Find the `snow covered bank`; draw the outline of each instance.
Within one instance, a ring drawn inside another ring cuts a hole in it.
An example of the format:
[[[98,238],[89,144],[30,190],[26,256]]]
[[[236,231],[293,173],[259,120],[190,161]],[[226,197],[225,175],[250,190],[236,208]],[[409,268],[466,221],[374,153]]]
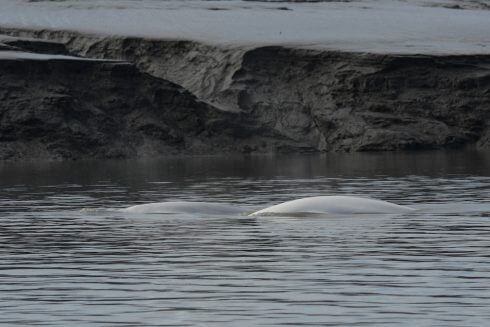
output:
[[[0,119],[0,157],[15,160],[29,158],[137,157],[169,154],[364,151],[384,151],[476,147],[490,150],[490,10],[447,9],[453,2],[449,0],[409,1],[369,0],[352,2],[292,3],[268,3],[237,1],[186,1],[114,0],[54,1],[0,0],[0,32],[23,39],[0,38],[0,49],[7,50],[0,62]],[[78,57],[110,60],[85,60]]]
[[[473,9],[461,10],[450,8],[455,6],[454,1],[430,0],[422,1],[370,0],[346,2],[292,3],[248,2],[236,0],[225,1],[175,0],[163,1],[141,0],[88,0],[54,1],[0,0],[0,27],[11,27],[33,29],[68,30],[112,35],[144,37],[161,39],[192,40],[217,45],[250,45],[254,46],[281,45],[337,50],[383,53],[416,54],[490,54],[490,11]],[[468,2],[468,8],[475,8]],[[463,7],[466,2],[460,1]]]

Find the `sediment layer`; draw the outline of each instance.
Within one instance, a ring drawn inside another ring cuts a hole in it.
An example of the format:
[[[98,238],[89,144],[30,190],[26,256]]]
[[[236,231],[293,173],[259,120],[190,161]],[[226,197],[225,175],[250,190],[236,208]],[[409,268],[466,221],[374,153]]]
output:
[[[172,85],[192,100],[184,107],[174,104],[164,113],[180,114],[184,116],[179,123],[199,117],[204,123],[198,128],[179,129],[175,120],[168,120],[167,129],[177,128],[185,146],[170,146],[174,153],[217,153],[224,149],[231,152],[254,152],[375,151],[455,148],[473,146],[490,149],[490,55],[469,55],[451,56],[370,54],[281,47],[234,47],[214,46],[188,41],[146,39],[142,38],[91,35],[64,31],[2,29],[0,33],[32,38],[62,44],[69,54],[84,57],[125,61],[129,64],[99,64],[132,67],[132,73],[126,76],[110,73],[90,79],[90,84],[69,85],[68,90],[75,88],[81,95],[88,85],[116,83],[122,89],[131,87],[131,98],[156,93],[158,83]],[[125,91],[115,92],[106,88],[104,96],[116,99],[113,109],[129,101]],[[125,157],[140,156],[139,145],[135,142],[125,150],[122,141],[118,156]],[[136,103],[126,108],[128,115],[146,116],[149,109],[143,109]],[[162,135],[163,142],[146,153],[168,154],[168,147],[158,147],[168,143]],[[220,126],[212,131],[213,137],[202,138],[215,118],[219,116]],[[93,97],[80,97],[68,107],[69,111],[83,105]],[[142,83],[137,89],[132,88],[133,80],[137,74],[138,79],[154,81]],[[71,73],[60,68],[56,73],[68,79]],[[8,83],[23,78],[19,75],[1,79]],[[56,84],[58,80],[45,78],[43,84]],[[151,100],[152,110],[158,110],[160,103]],[[109,151],[99,146],[98,155]],[[23,47],[30,51],[36,51],[31,47]],[[22,42],[13,45],[20,48]]]
[[[180,86],[142,72],[129,63],[103,60],[86,60],[82,58],[34,56],[18,52],[10,52],[7,57],[0,51],[0,160],[42,159],[121,158],[162,156],[174,154],[202,154],[251,151],[250,143],[259,144],[267,152],[268,137],[261,138],[253,126],[240,114],[223,112],[201,101]]]

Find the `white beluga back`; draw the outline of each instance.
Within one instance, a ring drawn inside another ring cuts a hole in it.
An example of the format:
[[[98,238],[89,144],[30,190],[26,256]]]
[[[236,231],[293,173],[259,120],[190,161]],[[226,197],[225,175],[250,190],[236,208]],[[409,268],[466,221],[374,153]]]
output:
[[[399,214],[413,211],[414,209],[384,201],[366,198],[351,196],[318,196],[299,199],[286,202],[263,209],[250,214],[250,216],[278,216],[283,215],[287,216],[296,215],[314,215],[318,214],[323,215],[327,214],[336,215],[361,214]]]
[[[247,216],[313,216],[317,215],[326,216],[367,214],[400,214],[413,211],[414,209],[384,201],[373,199],[351,196],[320,196],[299,199],[286,202],[272,206],[266,208],[252,213]],[[230,205],[220,203],[198,202],[173,201],[168,202],[151,203],[132,206],[121,210],[123,212],[137,214],[177,214],[202,215],[247,215],[246,209]]]
[[[175,213],[194,214],[217,215],[239,214],[244,212],[245,210],[237,207],[225,204],[201,202],[172,201],[174,202],[165,202],[153,203],[137,205],[123,209],[122,212],[144,214],[170,214]]]

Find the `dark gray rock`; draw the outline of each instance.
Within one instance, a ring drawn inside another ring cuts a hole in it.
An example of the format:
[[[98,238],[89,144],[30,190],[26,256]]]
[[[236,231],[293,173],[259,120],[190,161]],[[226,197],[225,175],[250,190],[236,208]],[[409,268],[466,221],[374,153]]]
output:
[[[8,50],[23,51],[43,54],[66,55],[69,53],[66,47],[63,43],[39,39],[26,38],[8,37],[0,35],[0,50]]]
[[[180,130],[186,146],[180,147],[174,144],[170,148],[180,153],[255,152],[382,151],[432,149],[471,147],[489,148],[490,122],[490,56],[478,55],[454,56],[414,56],[369,54],[276,47],[217,47],[189,41],[161,40],[121,37],[106,37],[61,31],[30,31],[8,30],[3,32],[28,37],[35,37],[63,43],[71,54],[96,58],[115,58],[132,62],[150,78],[161,81],[168,80],[181,85],[197,97],[193,101],[213,113],[213,119],[205,115],[199,138],[192,132],[194,128]],[[125,102],[123,94],[105,91],[118,101]],[[152,127],[143,129],[148,133],[166,134]],[[127,150],[126,156],[140,156],[140,152]],[[146,86],[137,89],[144,95]],[[185,110],[192,112],[193,102]],[[134,104],[131,110],[140,111]],[[124,84],[125,75],[118,82]],[[88,100],[81,98],[79,104]]]
[[[0,59],[0,159],[58,159],[143,157],[187,153],[249,152],[260,147],[267,138],[260,138],[253,125],[241,114],[223,112],[198,100],[189,92],[177,85],[141,72],[129,63],[109,61],[54,57],[50,60],[26,59]]]
[[[241,108],[250,113],[261,123],[300,142],[307,143],[320,150],[329,151],[364,151],[454,148],[478,143],[488,128],[490,115],[490,56],[405,56],[337,53],[270,47],[249,51],[244,57],[241,68],[235,74],[228,90],[236,93]]]

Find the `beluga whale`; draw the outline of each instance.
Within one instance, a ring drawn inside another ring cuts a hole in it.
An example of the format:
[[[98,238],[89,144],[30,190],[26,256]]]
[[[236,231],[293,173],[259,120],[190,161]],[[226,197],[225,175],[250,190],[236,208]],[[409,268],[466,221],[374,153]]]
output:
[[[244,212],[245,210],[238,207],[225,204],[205,202],[174,201],[173,201],[165,202],[142,204],[129,207],[121,210],[122,211],[127,213],[148,214],[177,214],[175,213],[187,214],[222,215],[239,214]]]
[[[373,199],[354,196],[317,196],[315,197],[309,197],[290,201],[279,204],[251,213],[249,216],[301,216],[324,215],[338,215],[361,214],[398,214],[410,212],[416,209],[384,201]]]
[[[121,210],[123,212],[141,214],[169,214],[180,213],[194,215],[229,215],[252,216],[296,216],[300,217],[315,216],[319,215],[324,216],[371,214],[401,214],[410,212],[416,209],[384,201],[373,199],[354,196],[317,196],[298,199],[271,206],[251,213],[245,209],[238,207],[221,203],[179,201],[141,204],[126,208]]]

